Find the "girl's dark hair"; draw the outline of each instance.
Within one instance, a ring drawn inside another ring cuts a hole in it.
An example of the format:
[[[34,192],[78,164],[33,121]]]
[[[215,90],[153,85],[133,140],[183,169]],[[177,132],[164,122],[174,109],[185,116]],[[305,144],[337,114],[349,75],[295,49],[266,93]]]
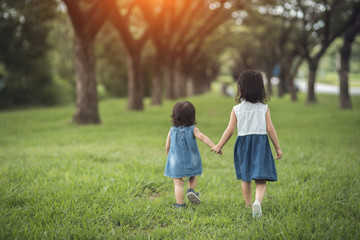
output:
[[[195,117],[195,108],[191,102],[186,101],[183,101],[176,103],[173,108],[172,115],[171,115],[173,126],[188,126],[196,124]]]
[[[238,79],[238,83],[237,85],[238,89],[235,100],[239,103],[243,100],[253,103],[262,102],[260,103],[265,103],[268,101],[268,97],[266,93],[264,85],[263,78],[260,72],[253,70],[244,70],[240,75]]]

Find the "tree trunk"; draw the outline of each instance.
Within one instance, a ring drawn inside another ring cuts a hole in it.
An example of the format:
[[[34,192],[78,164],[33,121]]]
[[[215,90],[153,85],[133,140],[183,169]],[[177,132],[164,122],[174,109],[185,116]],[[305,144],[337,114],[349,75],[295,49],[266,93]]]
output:
[[[163,80],[163,68],[162,70],[163,64],[161,58],[162,58],[161,53],[157,53],[156,61],[155,66],[155,74],[152,85],[152,93],[151,91],[152,99],[152,105],[160,105],[162,104],[162,100]]]
[[[174,91],[175,93],[175,97],[178,98],[185,97],[186,95],[186,80],[184,77],[181,61],[182,60],[178,59],[175,64],[174,72],[175,76],[174,81],[175,79],[175,87]]]
[[[201,95],[203,93],[209,92],[211,88],[211,81],[207,81],[209,80],[207,78],[203,78],[205,79],[202,81],[201,88],[201,93],[200,91]]]
[[[129,54],[128,57],[128,109],[131,110],[143,110],[143,98],[144,92],[142,71],[140,59],[140,52],[137,56],[137,54]]]
[[[317,59],[310,61],[310,62],[308,61],[309,72],[308,81],[308,87],[307,102],[308,104],[317,102],[317,100],[315,94],[315,82],[318,65],[319,60],[315,60]]]
[[[353,32],[349,32],[344,34],[343,39],[343,46],[339,49],[340,55],[340,67],[338,73],[339,73],[340,83],[339,107],[341,109],[348,109],[352,108],[352,104],[349,92],[348,79],[350,69],[351,47],[353,40],[355,39],[356,33],[354,34]]]
[[[166,81],[165,79],[166,85],[166,98],[169,100],[173,100],[177,98],[175,98],[174,85],[174,64],[173,60],[170,60],[168,64],[166,66],[166,71],[165,69],[166,75]]]
[[[294,68],[290,69],[289,75],[288,77],[289,83],[288,83],[291,95],[292,101],[296,101],[298,100],[297,95],[297,89],[295,87],[295,83],[294,85],[296,75],[297,75],[299,67],[300,67],[304,59],[305,58],[299,58],[296,63],[296,60],[294,65],[294,63],[293,64],[294,66],[292,67]],[[291,61],[293,62],[295,61]]]
[[[179,99],[177,98],[181,97],[181,85],[180,74],[175,64],[175,67],[173,71],[174,81],[174,93],[175,99]]]
[[[291,73],[291,67],[293,60],[288,60],[287,62],[282,70],[282,77],[283,77],[286,84],[286,89],[289,94],[290,94],[292,102],[293,101],[297,101],[297,93],[294,84],[294,78],[292,74]]]
[[[348,81],[348,71],[345,71],[341,69],[339,70],[340,82],[340,92],[339,101],[340,105],[339,106],[340,109],[348,109],[352,108],[352,104],[349,92]]]
[[[286,91],[285,86],[286,84],[284,83],[286,83],[284,75],[283,77],[284,73],[283,75],[282,70],[279,77],[278,90],[278,97],[283,97]]]
[[[76,109],[75,114],[73,117],[73,121],[79,124],[95,124],[100,123],[100,118],[98,112],[98,100],[96,84],[95,73],[94,41],[94,39],[85,38],[81,38],[75,33],[75,61],[76,83]]]
[[[288,89],[291,96],[291,100],[295,102],[296,100],[297,102],[297,94],[296,89],[294,85],[294,78],[290,73],[287,77]]]
[[[187,96],[194,96],[195,94],[195,82],[193,78],[189,76],[188,75],[186,82],[186,92]]]
[[[270,70],[271,71],[267,71],[269,70],[265,71],[266,81],[267,79],[266,88],[266,89],[269,95],[271,96],[273,94],[271,81],[272,75],[272,71]]]

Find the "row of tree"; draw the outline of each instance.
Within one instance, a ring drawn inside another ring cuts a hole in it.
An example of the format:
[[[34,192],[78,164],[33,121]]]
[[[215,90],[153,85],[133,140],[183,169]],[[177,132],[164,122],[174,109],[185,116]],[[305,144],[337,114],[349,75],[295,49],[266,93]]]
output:
[[[239,36],[247,36],[248,40],[245,47],[239,46],[240,52],[237,59],[237,66],[241,65],[245,68],[259,68],[263,70],[267,78],[270,80],[274,73],[274,67],[279,69],[279,77],[281,82],[278,86],[278,95],[282,96],[286,89],[290,92],[292,100],[297,101],[297,92],[294,84],[294,80],[299,68],[304,61],[308,66],[308,86],[307,103],[317,102],[314,90],[316,75],[320,61],[331,44],[340,36],[343,40],[343,46],[339,49],[340,61],[340,65],[338,69],[340,77],[340,108],[347,108],[351,107],[351,103],[348,88],[348,76],[350,67],[351,46],[360,30],[360,2],[355,0],[343,1],[338,0],[328,1],[292,1],[282,0],[276,1],[272,4],[266,4],[262,2],[257,3],[256,11],[251,14],[245,21],[245,25],[250,27],[240,31]],[[272,93],[271,83],[268,80],[268,92]],[[254,51],[254,49],[261,49],[261,51]]]
[[[232,11],[243,8],[241,1],[209,1],[197,0],[169,1],[163,0],[156,1],[136,0],[122,1],[108,0],[104,1],[96,0],[87,3],[64,0],[75,31],[75,66],[77,77],[77,106],[74,121],[80,123],[95,123],[100,122],[97,109],[97,93],[95,75],[95,60],[93,48],[96,34],[107,18],[121,37],[127,52],[128,84],[128,109],[135,110],[142,110],[144,93],[143,68],[143,57],[144,47],[150,39],[155,50],[154,57],[154,76],[151,94],[153,104],[161,104],[162,100],[165,75],[165,94],[168,99],[172,99],[202,92],[208,90],[210,82],[215,78],[219,70],[218,61],[213,62],[204,46],[211,44],[207,41],[208,37],[226,21],[231,18]]]
[[[151,96],[152,104],[162,104],[163,95],[170,100],[207,91],[211,83],[220,73],[221,64],[220,55],[229,49],[234,63],[233,73],[236,77],[241,69],[252,68],[261,69],[269,80],[274,74],[274,69],[279,69],[278,73],[281,82],[278,86],[278,93],[281,97],[287,89],[291,94],[293,101],[297,100],[294,79],[301,64],[306,61],[309,69],[308,92],[307,103],[315,102],[314,84],[319,63],[329,46],[340,36],[344,41],[340,51],[341,59],[339,74],[341,80],[340,107],[345,108],[351,107],[348,85],[349,62],[352,44],[359,31],[360,0],[256,0],[185,0],[179,1],[157,0],[64,0],[60,2],[50,0],[45,3],[39,0],[3,0],[0,4],[1,31],[0,40],[0,71],[3,63],[12,80],[6,87],[6,94],[0,94],[0,100],[5,99],[23,84],[23,91],[18,92],[20,98],[27,99],[39,88],[49,88],[50,76],[46,55],[49,48],[46,41],[50,26],[48,22],[64,11],[63,2],[74,30],[74,59],[76,98],[76,111],[72,120],[78,123],[99,123],[97,78],[100,74],[101,83],[111,91],[127,86],[128,110],[143,110],[143,99],[146,93]],[[115,71],[103,71],[96,73],[96,59],[100,58],[95,52],[96,42],[100,42],[106,59],[103,65],[111,62]],[[63,52],[55,66],[68,77],[72,72],[66,64],[73,61],[63,61],[70,56]],[[127,73],[123,73],[117,70],[126,62]],[[38,69],[40,76],[26,71],[27,67],[31,70]],[[55,94],[45,89],[45,97],[50,98]],[[63,34],[63,25],[57,25],[57,31]],[[117,47],[119,41],[114,34],[115,32],[122,41],[121,47]],[[38,80],[38,84],[30,84],[29,78]],[[271,81],[268,81],[267,90],[272,93]],[[109,81],[112,77],[119,78],[116,83]],[[28,91],[30,85],[34,88],[33,92]],[[37,55],[26,52],[37,51]],[[19,74],[16,79],[11,75]],[[62,44],[68,44],[65,39]]]
[[[77,102],[77,110],[73,120],[80,123],[98,122],[95,74],[88,70],[94,69],[92,49],[94,36],[107,17],[121,37],[127,50],[128,64],[128,109],[143,110],[144,83],[143,85],[142,54],[147,40],[151,40],[155,49],[154,77],[151,91],[153,104],[161,104],[164,75],[166,82],[166,98],[171,99],[206,91],[210,82],[218,73],[220,67],[207,56],[206,42],[211,34],[233,17],[242,20],[246,30],[239,38],[250,35],[250,46],[257,40],[260,51],[251,51],[244,57],[245,62],[257,57],[253,62],[271,78],[276,63],[280,65],[280,80],[287,84],[279,84],[278,92],[281,96],[284,92],[283,86],[287,85],[293,100],[297,100],[294,79],[301,63],[306,60],[309,70],[307,103],[316,102],[314,88],[316,76],[320,60],[333,41],[342,35],[345,43],[341,49],[341,63],[339,71],[341,82],[340,107],[345,108],[352,107],[347,85],[351,44],[359,30],[360,2],[352,0],[293,1],[289,0],[265,1],[231,1],[227,0],[217,1],[190,0],[178,1],[141,1],[137,0],[120,2],[112,0],[102,1],[94,1],[87,11],[80,11],[80,5],[69,0],[65,0],[76,32],[78,49],[83,52],[77,52],[77,64],[84,63],[88,65],[76,68],[85,72],[78,71]],[[248,45],[240,54],[247,54]],[[272,92],[269,80],[268,91]],[[92,30],[84,31],[88,25]],[[85,21],[90,17],[94,22]]]

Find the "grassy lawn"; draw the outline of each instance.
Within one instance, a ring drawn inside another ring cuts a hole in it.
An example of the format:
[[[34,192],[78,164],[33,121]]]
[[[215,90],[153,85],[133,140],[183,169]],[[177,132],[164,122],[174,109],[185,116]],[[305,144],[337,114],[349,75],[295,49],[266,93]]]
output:
[[[354,110],[338,111],[338,96],[318,96],[319,104],[306,106],[303,94],[298,103],[291,103],[288,97],[281,99],[274,97],[269,104],[273,122],[277,130],[284,157],[276,162],[279,182],[269,183],[263,205],[263,218],[255,221],[251,216],[251,210],[244,208],[245,204],[241,193],[240,182],[236,180],[232,155],[235,135],[224,148],[222,157],[211,153],[205,144],[199,143],[204,172],[198,179],[197,189],[202,195],[202,204],[182,210],[173,209],[174,197],[172,180],[163,176],[166,159],[164,147],[167,134],[170,127],[170,114],[174,101],[166,101],[162,107],[151,107],[147,101],[145,112],[128,112],[125,100],[117,99],[103,100],[100,105],[102,124],[97,126],[77,126],[68,122],[74,111],[74,106],[17,111],[0,112],[0,239],[360,239],[360,97],[352,97]],[[213,93],[190,98],[197,110],[198,128],[216,143],[227,125],[234,100]]]

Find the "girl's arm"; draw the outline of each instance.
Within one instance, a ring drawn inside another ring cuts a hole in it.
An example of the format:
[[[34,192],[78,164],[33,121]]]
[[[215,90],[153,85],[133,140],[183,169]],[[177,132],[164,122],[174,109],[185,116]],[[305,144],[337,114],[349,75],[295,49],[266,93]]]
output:
[[[231,137],[235,130],[236,126],[237,120],[234,110],[232,110],[228,126],[227,127],[223,134],[221,139],[217,145],[211,148],[211,151],[213,151],[217,153],[220,153],[222,148]]]
[[[168,154],[170,147],[170,131],[172,130],[170,130],[167,137],[165,149],[167,154]]]
[[[266,118],[266,126],[268,135],[269,135],[272,142],[276,150],[277,155],[276,159],[280,159],[281,158],[283,153],[282,153],[277,136],[276,130],[275,129],[273,125],[271,120],[270,113],[269,109],[268,108],[265,116]]]
[[[201,141],[206,144],[210,147],[216,146],[215,145],[212,141],[211,141],[209,137],[208,137],[202,133],[201,133],[197,127],[194,127],[194,136]]]

